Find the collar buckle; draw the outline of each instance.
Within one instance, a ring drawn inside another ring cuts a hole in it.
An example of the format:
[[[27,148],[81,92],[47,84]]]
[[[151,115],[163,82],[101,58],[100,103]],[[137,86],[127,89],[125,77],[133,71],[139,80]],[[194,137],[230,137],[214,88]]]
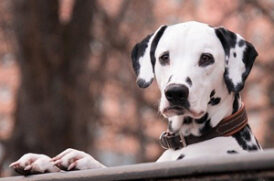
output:
[[[165,149],[169,149],[169,147],[170,149],[169,144],[166,138],[168,133],[165,131],[161,133],[159,140],[160,146]]]
[[[187,144],[185,137],[180,133],[171,133],[167,131],[163,131],[159,139],[159,142],[162,148],[167,149],[175,149],[175,150],[186,146]]]

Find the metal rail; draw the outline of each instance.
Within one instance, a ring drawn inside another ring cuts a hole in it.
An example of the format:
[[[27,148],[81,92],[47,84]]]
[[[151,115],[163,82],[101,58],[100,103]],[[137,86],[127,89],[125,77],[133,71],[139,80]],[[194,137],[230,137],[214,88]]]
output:
[[[258,178],[262,178],[272,180],[274,180],[274,149],[259,152],[245,153],[241,154],[221,155],[212,155],[205,157],[168,162],[156,163],[147,163],[124,166],[112,167],[101,169],[94,169],[88,170],[57,173],[52,173],[29,176],[26,177],[20,176],[1,178],[0,181],[49,181],[47,180],[56,181],[86,181],[117,180],[172,180],[176,181],[183,180],[242,180]]]

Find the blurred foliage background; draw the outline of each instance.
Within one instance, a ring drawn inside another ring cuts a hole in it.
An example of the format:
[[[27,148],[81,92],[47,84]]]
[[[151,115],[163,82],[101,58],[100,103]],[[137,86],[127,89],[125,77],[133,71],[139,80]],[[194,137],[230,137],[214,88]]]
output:
[[[131,67],[130,52],[133,46],[147,35],[155,30],[162,24],[172,24],[192,20],[204,22],[214,26],[224,26],[231,30],[240,34],[255,45],[259,54],[242,95],[248,111],[250,125],[264,148],[274,147],[274,80],[273,76],[274,66],[274,36],[273,32],[274,14],[274,0],[268,0],[126,0],[9,0],[1,0],[0,5],[0,155],[1,175],[6,176],[12,174],[8,164],[28,152],[42,153],[53,156],[69,147],[88,152],[108,166],[153,161],[163,152],[158,143],[158,138],[161,132],[166,129],[166,122],[157,111],[159,92],[155,83],[146,90],[139,89],[135,84],[135,76]]]

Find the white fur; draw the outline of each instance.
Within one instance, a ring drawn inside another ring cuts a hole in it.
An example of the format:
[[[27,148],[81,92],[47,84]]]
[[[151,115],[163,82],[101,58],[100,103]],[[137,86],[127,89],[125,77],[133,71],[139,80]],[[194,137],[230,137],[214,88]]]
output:
[[[227,152],[227,145],[230,145],[232,151],[233,150],[234,150],[238,152],[246,152],[237,144],[236,140],[230,137],[218,137],[213,139],[198,143],[190,145],[184,148],[177,150],[169,149],[165,151],[157,161],[158,162],[174,160],[177,160],[178,157],[183,154],[184,158],[183,159],[204,157],[205,156],[214,154],[215,155],[219,155],[226,154]]]

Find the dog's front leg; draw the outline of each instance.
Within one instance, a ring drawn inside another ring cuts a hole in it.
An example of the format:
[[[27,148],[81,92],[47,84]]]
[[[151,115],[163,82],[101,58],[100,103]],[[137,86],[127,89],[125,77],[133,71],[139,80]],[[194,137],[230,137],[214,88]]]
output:
[[[96,160],[90,155],[84,152],[69,148],[70,149],[67,149],[52,159],[55,165],[63,170],[81,170],[99,168],[103,168],[107,167],[105,166]]]

